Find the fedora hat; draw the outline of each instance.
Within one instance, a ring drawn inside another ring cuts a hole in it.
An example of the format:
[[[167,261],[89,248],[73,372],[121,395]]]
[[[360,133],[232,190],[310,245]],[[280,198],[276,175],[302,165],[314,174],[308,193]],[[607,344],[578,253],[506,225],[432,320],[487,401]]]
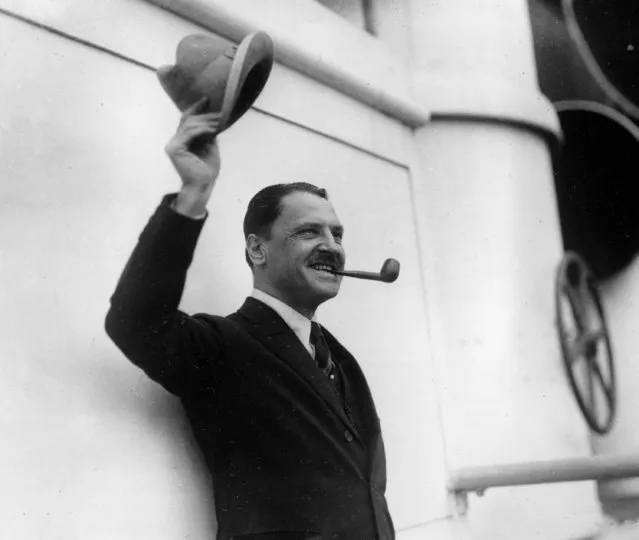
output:
[[[247,36],[236,46],[229,47],[210,35],[202,34],[192,34],[185,37],[178,44],[176,54],[176,64],[158,68],[157,73],[161,85],[180,111],[184,111],[205,96],[209,99],[205,112],[221,112],[218,133],[231,126],[250,108],[265,86],[273,66],[273,44],[271,38],[263,32],[256,32]]]

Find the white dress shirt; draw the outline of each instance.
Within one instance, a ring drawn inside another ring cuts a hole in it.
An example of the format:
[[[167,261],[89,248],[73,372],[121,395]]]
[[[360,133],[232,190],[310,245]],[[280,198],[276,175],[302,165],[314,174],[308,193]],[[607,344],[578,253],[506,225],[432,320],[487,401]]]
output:
[[[264,292],[254,288],[251,294],[252,297],[262,302],[274,310],[288,325],[313,357],[314,357],[314,349],[310,343],[311,324],[311,320],[306,317],[278,299]]]

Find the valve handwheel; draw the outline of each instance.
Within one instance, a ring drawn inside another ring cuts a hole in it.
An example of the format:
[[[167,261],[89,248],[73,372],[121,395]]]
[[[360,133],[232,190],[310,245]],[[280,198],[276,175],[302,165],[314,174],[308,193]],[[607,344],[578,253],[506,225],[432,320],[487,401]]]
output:
[[[595,277],[581,257],[573,252],[566,252],[558,268],[556,279],[556,315],[560,343],[567,375],[572,389],[582,413],[591,429],[602,435],[611,430],[616,408],[616,390],[613,358],[610,339]]]

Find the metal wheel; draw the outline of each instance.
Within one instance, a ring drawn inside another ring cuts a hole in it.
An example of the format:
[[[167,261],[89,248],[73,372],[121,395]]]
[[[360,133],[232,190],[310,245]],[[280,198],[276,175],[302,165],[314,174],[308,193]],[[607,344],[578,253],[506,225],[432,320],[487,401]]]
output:
[[[613,358],[609,335],[595,277],[581,257],[573,252],[567,252],[559,266],[556,278],[556,312],[558,332],[565,368],[570,384],[579,406],[588,424],[593,431],[603,435],[611,429],[616,411],[616,388]]]

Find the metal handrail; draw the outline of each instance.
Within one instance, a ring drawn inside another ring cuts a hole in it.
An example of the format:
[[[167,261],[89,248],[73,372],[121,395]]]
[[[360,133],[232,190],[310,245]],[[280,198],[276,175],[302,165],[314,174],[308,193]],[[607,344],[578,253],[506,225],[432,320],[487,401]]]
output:
[[[450,471],[448,488],[450,492],[457,494],[468,492],[475,492],[482,494],[487,488],[498,487],[597,480],[604,480],[639,477],[639,453],[621,455],[599,456],[508,464],[461,468]]]

